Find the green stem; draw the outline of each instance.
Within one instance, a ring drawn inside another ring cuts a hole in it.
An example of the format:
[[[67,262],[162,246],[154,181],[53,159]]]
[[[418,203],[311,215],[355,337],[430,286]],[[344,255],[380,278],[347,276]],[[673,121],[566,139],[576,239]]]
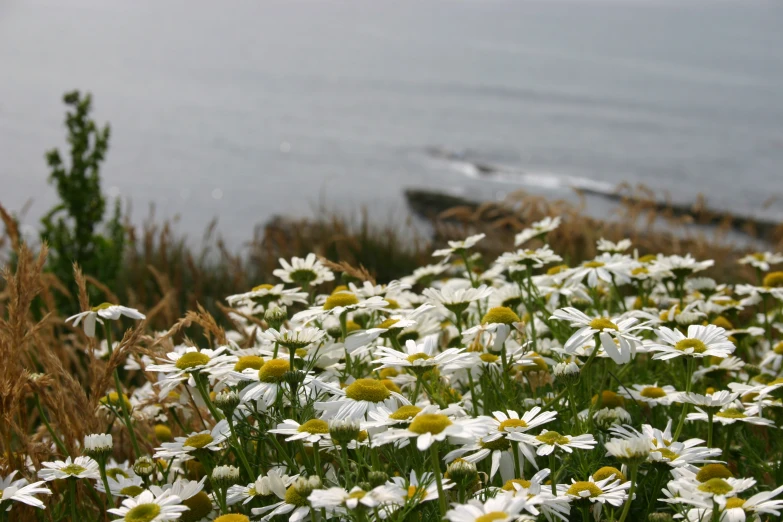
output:
[[[222,414],[214,405],[211,400],[205,383],[201,378],[201,373],[194,374],[194,379],[196,383],[196,387],[210,412],[215,420],[218,421],[224,418]]]
[[[628,498],[625,504],[620,518],[617,522],[624,522],[630,510],[630,506],[633,500],[634,495],[636,488],[637,477],[638,469],[638,464],[634,464],[630,466],[631,468],[631,474],[630,478],[631,482],[631,486],[628,494]]]
[[[431,463],[435,476],[439,499],[439,504],[441,519],[445,516],[447,504],[442,482],[439,457],[438,455],[437,442],[433,442],[430,448],[431,458]]]
[[[689,403],[683,403],[681,415],[672,441],[677,441],[682,431],[689,407]],[[691,389],[692,375],[694,370],[695,360],[693,357],[689,357],[687,363],[685,388],[687,394]]]
[[[60,451],[66,456],[70,455],[65,445],[53,429],[49,422],[41,404],[40,399],[37,393],[34,396],[37,408],[42,421],[46,427],[55,444]]]
[[[317,476],[321,477],[322,473],[320,458],[320,451],[319,442],[315,441],[313,444],[313,449],[314,457],[316,472]]]
[[[514,461],[517,474],[517,478],[524,478],[522,467],[520,463],[519,450],[518,448],[519,442],[513,440],[511,443],[513,454]]]
[[[551,491],[553,496],[557,497],[556,484],[557,484],[556,477],[556,459],[554,449],[549,456],[549,460],[551,475],[550,473],[551,481]]]
[[[101,478],[105,489],[105,494],[107,498],[109,506],[113,508],[115,506],[113,496],[110,489],[106,472],[106,460],[104,456],[99,459],[99,466]]]
[[[76,483],[77,479],[72,477],[68,479],[68,485],[70,501],[71,520],[75,521],[79,520],[77,516],[77,506]]]
[[[235,451],[235,453],[241,462],[249,480],[253,480],[254,476],[250,465],[244,451],[244,447],[240,444],[235,431],[233,420],[229,415],[227,420],[231,434],[231,444]]]
[[[714,430],[713,421],[713,416],[714,414],[712,408],[707,408],[708,424],[708,429],[707,446],[712,448],[713,436],[713,428]]]

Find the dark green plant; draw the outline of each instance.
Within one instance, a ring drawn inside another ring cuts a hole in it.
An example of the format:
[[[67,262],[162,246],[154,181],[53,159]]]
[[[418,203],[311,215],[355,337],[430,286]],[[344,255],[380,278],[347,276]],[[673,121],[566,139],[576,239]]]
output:
[[[104,224],[104,215],[106,211],[106,199],[101,191],[100,167],[105,158],[109,143],[110,131],[108,123],[101,128],[90,117],[92,99],[90,94],[83,95],[77,90],[65,94],[63,99],[68,108],[66,115],[67,139],[70,149],[66,156],[54,148],[46,153],[46,161],[51,170],[49,182],[55,185],[61,202],[42,218],[41,239],[47,241],[50,247],[48,268],[70,289],[74,290],[72,263],[78,263],[85,274],[91,275],[110,287],[115,282],[122,263],[125,240],[125,231],[121,222],[121,211],[119,201],[115,204],[112,216]]]

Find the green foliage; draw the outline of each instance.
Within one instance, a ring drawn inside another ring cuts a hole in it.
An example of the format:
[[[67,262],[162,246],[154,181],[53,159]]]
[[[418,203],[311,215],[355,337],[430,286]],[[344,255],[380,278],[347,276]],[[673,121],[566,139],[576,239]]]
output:
[[[83,95],[78,91],[65,93],[63,100],[68,108],[65,121],[68,133],[67,141],[70,148],[66,158],[55,148],[46,153],[47,164],[51,170],[49,182],[55,185],[61,202],[42,218],[41,239],[47,241],[50,247],[49,268],[70,290],[75,291],[72,264],[78,263],[84,272],[112,287],[122,263],[125,240],[125,231],[121,222],[121,211],[119,201],[115,205],[111,218],[104,224],[104,215],[106,211],[106,200],[101,191],[100,167],[105,158],[109,143],[110,131],[108,123],[101,128],[90,117],[92,99],[90,94]],[[74,300],[69,300],[71,308]]]

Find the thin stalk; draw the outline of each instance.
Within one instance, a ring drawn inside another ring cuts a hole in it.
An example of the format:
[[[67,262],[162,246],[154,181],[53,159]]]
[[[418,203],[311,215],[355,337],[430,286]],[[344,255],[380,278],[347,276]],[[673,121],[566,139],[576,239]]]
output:
[[[101,477],[108,503],[113,509],[114,505],[114,500],[109,486],[108,479],[106,472],[106,461],[105,457],[101,457],[98,462]]]
[[[70,501],[70,505],[71,521],[78,521],[76,505],[77,501],[76,488],[76,478],[72,477],[68,479],[68,485]]]
[[[235,431],[233,420],[229,415],[227,420],[231,434],[231,442],[237,456],[241,461],[248,478],[253,481],[254,476],[250,465],[245,454],[243,446],[239,442],[238,438]]]
[[[431,462],[435,476],[439,499],[439,504],[441,519],[445,516],[447,504],[442,482],[440,466],[440,460],[438,455],[437,442],[435,442],[430,446]]]
[[[712,447],[714,425],[713,424],[713,417],[714,413],[712,408],[707,408],[708,424],[708,429],[707,446]]]
[[[551,473],[551,489],[552,495],[557,496],[556,485],[557,484],[556,477],[556,459],[554,449],[549,456],[549,461]]]
[[[636,488],[638,469],[639,465],[634,463],[631,467],[631,474],[630,478],[631,482],[631,486],[628,494],[628,498],[623,509],[621,516],[618,522],[624,522],[630,510],[630,506],[633,500],[634,495]]]
[[[317,476],[321,477],[322,471],[319,450],[320,452],[319,442],[315,441],[313,444],[313,449],[316,472]]]
[[[49,422],[41,404],[38,394],[34,394],[34,395],[37,408],[42,421],[46,427],[55,444],[60,451],[66,456],[70,455],[65,445],[53,429]]]
[[[689,357],[687,363],[685,388],[687,393],[691,391],[691,383],[695,364],[695,360],[693,357]],[[678,425],[672,440],[677,441],[682,431],[689,407],[689,403],[683,403],[682,411]]]
[[[119,375],[118,368],[115,367],[113,374],[116,391],[118,395],[118,401],[120,404],[120,408],[124,422],[128,430],[135,456],[137,459],[141,454],[136,436],[127,406],[123,398],[123,390]],[[108,320],[104,322],[104,330],[110,357],[112,352],[112,339],[111,330]]]
[[[522,467],[520,463],[519,450],[518,448],[519,444],[517,441],[511,441],[512,448],[514,461],[517,474],[517,478],[524,478]]]

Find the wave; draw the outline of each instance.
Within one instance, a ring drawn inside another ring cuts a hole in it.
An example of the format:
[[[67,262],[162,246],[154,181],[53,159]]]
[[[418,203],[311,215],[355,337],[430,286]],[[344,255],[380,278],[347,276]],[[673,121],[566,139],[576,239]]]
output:
[[[507,165],[467,159],[464,154],[440,148],[431,148],[427,150],[429,157],[470,178],[506,184],[529,186],[549,190],[562,190],[573,189],[586,190],[594,193],[612,195],[616,193],[616,184],[584,177],[544,171],[533,171]]]

